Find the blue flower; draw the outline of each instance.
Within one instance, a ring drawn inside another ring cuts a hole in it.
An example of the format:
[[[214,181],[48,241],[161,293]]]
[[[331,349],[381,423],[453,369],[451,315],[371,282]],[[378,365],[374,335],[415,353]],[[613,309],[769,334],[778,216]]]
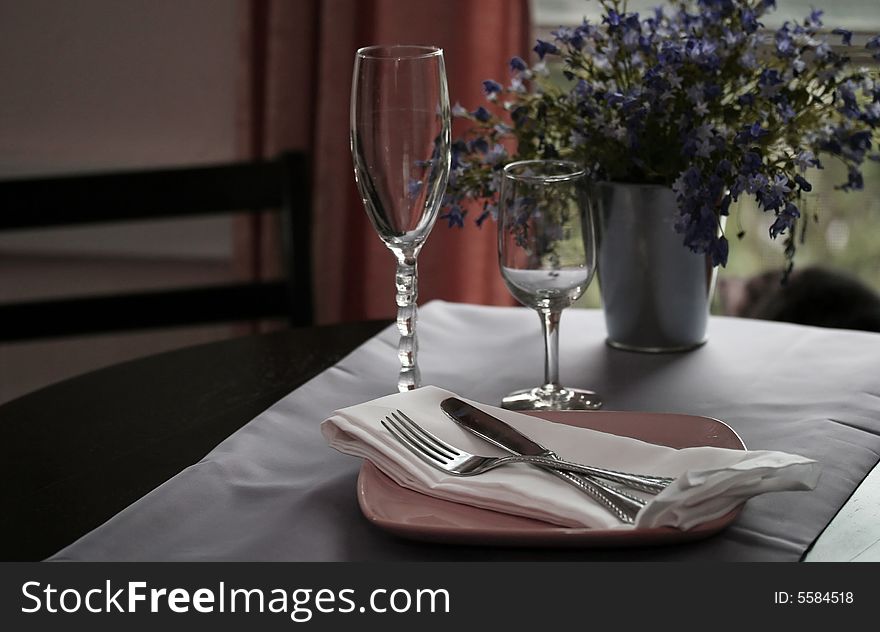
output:
[[[721,176],[724,177],[728,175],[732,172],[733,165],[728,159],[724,158],[717,163],[716,169],[716,173]]]
[[[781,234],[785,233],[786,230],[790,229],[792,225],[791,218],[783,214],[779,214],[769,229],[769,233],[771,238],[775,239]]]
[[[736,134],[735,141],[736,142],[741,145],[747,145],[751,144],[756,140],[768,134],[768,130],[764,129],[760,121],[757,121],[750,125],[746,125]]]
[[[778,113],[783,120],[783,122],[787,123],[796,117],[796,113],[795,111],[787,100],[783,99],[778,103],[777,108]]]
[[[753,151],[749,151],[744,154],[742,166],[742,173],[746,175],[753,175],[762,168],[763,163],[760,155]]]
[[[777,174],[772,182],[769,182],[764,186],[754,192],[760,206],[765,210],[778,210],[786,203],[787,195],[792,190],[788,186],[789,179],[786,176]]]
[[[448,211],[440,215],[438,219],[443,219],[447,220],[449,228],[456,227],[463,228],[465,215],[461,207],[457,204],[450,206]]]
[[[482,85],[485,95],[492,95],[501,92],[503,88],[502,88],[501,84],[493,80],[485,80]]]
[[[491,210],[488,204],[484,206],[484,208],[481,214],[476,218],[475,223],[480,228],[485,221],[485,220],[489,218],[492,214]]]
[[[495,166],[502,166],[501,162],[504,162],[507,157],[507,152],[503,145],[497,143],[485,154],[485,163]]]
[[[603,22],[609,25],[609,29],[612,30],[615,28],[620,26],[621,22],[620,16],[614,9],[609,9],[606,16],[603,17]]]
[[[775,220],[769,230],[770,236],[775,239],[779,235],[793,228],[796,221],[800,216],[800,211],[793,203],[788,202],[782,211],[778,212]]]
[[[847,46],[851,46],[853,33],[847,29],[836,28],[831,33],[842,36],[842,41],[843,45]]]
[[[710,83],[705,86],[704,93],[707,100],[714,100],[718,98],[722,95],[723,91],[720,85],[714,83]]]
[[[614,92],[605,95],[606,102],[611,106],[615,106],[620,104],[624,102],[625,98],[623,94],[619,92]]]
[[[812,191],[812,185],[804,178],[800,175],[795,174],[794,179],[795,183],[798,185],[799,189],[805,192],[809,192]]]
[[[418,197],[422,190],[423,185],[423,181],[414,179],[410,179],[407,186],[407,192],[409,197]]]
[[[846,141],[848,148],[855,152],[864,152],[872,147],[872,133],[866,130],[850,134]]]
[[[784,27],[778,31],[775,38],[776,40],[776,50],[779,55],[783,57],[790,57],[796,55],[797,49],[787,28]]]
[[[522,72],[527,70],[527,65],[525,61],[519,57],[515,56],[510,60],[509,64],[512,72]]]
[[[762,173],[756,173],[748,179],[746,186],[746,191],[756,196],[759,202],[761,202],[762,191],[768,186],[768,178]]]
[[[776,69],[764,69],[759,76],[758,83],[761,88],[761,95],[765,97],[772,97],[780,91],[784,82],[778,70]]]
[[[769,68],[762,71],[759,77],[759,85],[766,86],[772,86],[782,84],[782,79],[778,70],[773,68]]]
[[[723,235],[712,242],[709,248],[709,254],[711,258],[713,266],[726,266],[729,254],[729,244],[727,239]]]
[[[819,165],[819,162],[812,151],[806,150],[802,150],[795,159],[795,165],[803,171],[811,167],[815,167]]]
[[[470,153],[477,152],[484,154],[489,151],[489,146],[487,140],[483,137],[479,137],[469,142],[469,149]]]
[[[774,181],[769,185],[773,196],[782,198],[791,191],[790,187],[788,186],[789,180],[787,176],[780,174],[774,175]]]
[[[556,39],[557,42],[567,45],[576,50],[581,50],[584,45],[584,40],[580,29],[574,29],[566,27],[561,27],[552,33]]]
[[[692,166],[685,171],[683,178],[684,185],[692,189],[696,189],[701,185],[702,175],[700,170],[697,166]]]
[[[466,117],[470,115],[466,108],[465,108],[458,103],[456,103],[453,107],[450,114],[454,117]]]
[[[477,120],[484,123],[489,121],[491,118],[491,114],[484,106],[480,106],[474,111],[470,114]]]
[[[574,88],[574,92],[579,98],[584,98],[592,94],[593,90],[589,83],[583,79],[580,79],[577,83]]]
[[[861,120],[874,127],[878,126],[880,123],[880,101],[878,101],[867,105],[862,113]]]
[[[841,189],[846,191],[853,190],[862,190],[864,187],[864,182],[863,177],[859,170],[853,167],[849,167],[848,172],[848,178],[847,183],[839,187]]]
[[[749,9],[745,8],[741,10],[741,18],[743,27],[746,33],[750,34],[756,32],[762,25],[758,21],[754,12]]]
[[[466,166],[467,163],[462,159],[468,152],[468,145],[464,142],[459,140],[454,142],[451,147],[451,169],[457,169]]]
[[[529,120],[529,109],[523,106],[521,106],[513,109],[511,113],[511,118],[516,128],[521,128],[525,126]]]
[[[557,54],[561,51],[553,44],[539,39],[537,41],[537,45],[533,48],[534,52],[538,54],[539,58],[543,60],[546,54]]]

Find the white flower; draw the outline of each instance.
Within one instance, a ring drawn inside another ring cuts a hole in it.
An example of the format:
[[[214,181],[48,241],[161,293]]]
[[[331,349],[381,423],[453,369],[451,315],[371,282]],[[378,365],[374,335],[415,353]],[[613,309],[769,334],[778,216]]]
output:
[[[785,175],[776,175],[773,182],[770,186],[774,194],[780,197],[782,197],[792,189],[788,186],[789,180]]]
[[[625,127],[619,124],[618,124],[612,128],[609,128],[609,136],[614,139],[620,142],[624,142],[627,138],[627,131]]]
[[[569,142],[573,148],[579,147],[587,143],[587,138],[581,131],[574,129],[576,130],[572,130],[569,136]]]
[[[803,172],[808,168],[815,164],[815,156],[813,152],[805,149],[798,154],[794,161],[795,165]]]
[[[707,123],[703,123],[695,129],[695,135],[699,141],[705,141],[713,137],[713,126]]]
[[[702,82],[698,82],[698,83],[688,88],[686,92],[688,97],[690,101],[696,104],[702,100],[704,92],[704,85]]]
[[[708,140],[700,140],[697,147],[696,152],[696,156],[704,158],[709,158],[714,151],[714,147],[712,143]]]

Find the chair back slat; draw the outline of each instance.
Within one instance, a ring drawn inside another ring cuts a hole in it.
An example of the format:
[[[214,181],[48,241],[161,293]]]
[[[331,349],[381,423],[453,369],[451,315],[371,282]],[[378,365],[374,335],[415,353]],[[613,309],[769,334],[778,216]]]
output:
[[[16,303],[0,303],[0,340],[18,340],[146,328],[286,317],[292,326],[305,326],[313,323],[310,217],[310,179],[307,156],[300,153],[285,153],[276,160],[215,165],[17,179],[0,181],[0,231],[46,228],[239,212],[254,213],[277,209],[281,215],[281,242],[285,280],[275,283],[255,282],[96,297],[92,296]]]

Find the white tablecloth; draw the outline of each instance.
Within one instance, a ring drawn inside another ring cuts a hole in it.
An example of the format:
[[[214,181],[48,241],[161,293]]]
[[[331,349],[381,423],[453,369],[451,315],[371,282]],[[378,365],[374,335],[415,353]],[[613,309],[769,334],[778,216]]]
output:
[[[219,445],[205,457],[53,557],[58,560],[578,560],[798,560],[877,461],[880,450],[880,335],[728,318],[711,318],[709,343],[696,351],[680,354],[646,355],[613,350],[604,344],[605,331],[601,311],[570,309],[563,316],[561,334],[561,374],[563,383],[596,389],[603,395],[607,409],[691,413],[723,419],[738,432],[749,448],[794,452],[820,461],[824,470],[816,491],[772,494],[750,500],[734,526],[703,542],[645,549],[590,550],[506,549],[422,544],[392,537],[365,521],[358,508],[354,489],[360,462],[326,446],[318,424],[334,410],[395,391],[397,331],[390,327],[335,365],[275,404]],[[423,380],[482,402],[495,403],[509,390],[536,384],[542,379],[543,349],[537,315],[526,308],[495,308],[437,302],[429,303],[420,313],[419,331]]]

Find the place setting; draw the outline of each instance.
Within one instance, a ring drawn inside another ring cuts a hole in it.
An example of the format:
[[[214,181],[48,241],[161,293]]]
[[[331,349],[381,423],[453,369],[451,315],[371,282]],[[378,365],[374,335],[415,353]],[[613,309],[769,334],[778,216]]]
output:
[[[718,420],[685,415],[614,412],[537,412],[529,415],[465,401],[442,389],[426,387],[409,393],[393,395],[339,411],[321,426],[326,440],[339,451],[366,459],[358,479],[358,500],[363,514],[379,527],[405,537],[429,541],[487,545],[570,546],[626,546],[680,542],[707,537],[731,524],[748,498],[765,492],[813,489],[821,470],[814,460],[774,451],[748,451],[734,431]],[[462,476],[454,468],[472,467],[480,460],[483,466]],[[494,467],[486,467],[487,459],[512,459]]]
[[[356,180],[373,227],[397,259],[399,393],[335,411],[321,426],[323,436],[336,450],[363,459],[356,494],[362,514],[377,527],[406,538],[460,544],[546,546],[626,546],[673,543],[709,537],[733,523],[747,500],[762,493],[814,489],[822,469],[813,459],[778,451],[750,450],[726,423],[709,417],[658,412],[605,411],[601,395],[589,389],[562,385],[559,374],[561,313],[583,295],[597,270],[597,208],[600,196],[583,166],[560,158],[521,160],[500,165],[496,214],[499,272],[513,297],[538,314],[544,339],[544,381],[539,385],[510,392],[499,403],[471,402],[437,386],[423,385],[418,363],[416,258],[438,216],[453,160],[450,114],[442,51],[431,46],[366,47],[357,52],[352,93],[351,140]]]

